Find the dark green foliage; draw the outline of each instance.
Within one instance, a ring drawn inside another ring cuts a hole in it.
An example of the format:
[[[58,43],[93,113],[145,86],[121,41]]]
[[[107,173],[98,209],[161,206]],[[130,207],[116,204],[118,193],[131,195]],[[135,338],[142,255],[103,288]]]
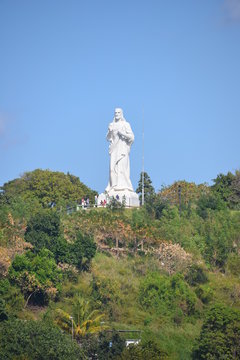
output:
[[[20,311],[21,311],[24,305],[24,298],[20,291],[18,287],[11,284],[10,283],[8,279],[4,279],[0,280],[0,298],[3,302],[4,310],[7,314],[12,314],[10,315],[14,316]]]
[[[58,213],[53,210],[49,209],[45,209],[37,213],[29,220],[26,231],[25,237],[26,241],[27,241],[34,245],[33,252],[39,252],[41,249],[46,248],[50,250],[54,255],[56,262],[62,262],[71,263],[71,258],[69,253],[70,249],[69,245],[63,237],[60,226],[60,217]]]
[[[236,171],[235,176],[232,182],[231,187],[231,194],[229,197],[230,207],[236,209],[240,209],[240,171]]]
[[[231,191],[227,194],[205,185],[201,187],[181,181],[181,215],[179,209],[179,182],[163,190],[160,195],[151,194],[146,200],[146,206],[139,209],[126,209],[117,212],[106,209],[98,209],[77,212],[69,216],[56,211],[56,207],[48,208],[54,202],[46,204],[50,192],[57,200],[59,193],[55,185],[47,190],[47,175],[41,186],[37,179],[35,184],[28,178],[7,185],[0,201],[0,268],[5,270],[0,281],[0,329],[5,322],[12,328],[9,319],[16,317],[40,319],[45,309],[41,307],[48,305],[48,321],[54,318],[54,309],[58,306],[72,316],[69,305],[78,293],[95,308],[105,313],[104,321],[109,328],[144,330],[139,345],[125,348],[123,336],[110,331],[100,335],[82,337],[80,349],[86,351],[86,359],[167,359],[166,349],[170,359],[189,359],[194,340],[199,337],[193,354],[194,359],[226,359],[239,358],[239,313],[231,308],[240,308],[239,292],[240,260],[240,214],[238,210],[238,178],[236,173],[227,186]],[[10,333],[14,344],[4,342],[0,335],[0,358],[26,360],[35,356],[53,359],[56,352],[53,344],[44,345],[52,335],[52,326],[41,321],[35,325],[45,330],[45,340],[38,340],[42,335],[35,332],[31,320],[14,324],[19,334]],[[34,246],[33,250],[14,258],[15,254],[25,251],[22,240],[25,227],[24,217],[27,221],[26,240]],[[200,335],[202,320],[210,307],[219,300],[227,305],[218,309],[215,305],[206,318]],[[90,263],[96,252],[96,245],[91,234],[108,254],[98,253],[91,268]],[[114,247],[117,239],[119,243],[119,257],[112,256],[114,249],[106,250],[105,246]],[[61,195],[57,201],[57,207],[68,204],[68,198]],[[29,335],[22,324],[30,325],[33,336]],[[89,274],[81,274],[79,270],[91,270]],[[65,340],[59,339],[59,352]],[[74,355],[67,354],[65,359],[75,359]],[[23,340],[19,331],[23,326]],[[6,270],[12,260],[8,275]],[[49,300],[60,301],[57,305]],[[148,332],[149,338],[143,338]],[[109,347],[110,340],[113,346]],[[54,352],[50,354],[51,347]]]
[[[205,259],[210,265],[220,267],[224,267],[229,254],[233,249],[233,244],[235,239],[238,238],[238,231],[239,225],[235,224],[235,220],[228,211],[219,211],[214,214],[211,214],[204,224],[205,240],[205,244],[204,248],[203,253]]]
[[[29,251],[22,255],[17,255],[14,260],[9,270],[9,277],[12,282],[20,287],[25,296],[34,295],[32,298],[35,302],[42,304],[47,303],[51,299],[55,299],[61,289],[62,272],[58,269],[54,259],[53,255],[50,251],[46,249],[42,249],[37,255]]]
[[[209,311],[203,324],[200,336],[196,344],[197,344],[195,349],[193,353],[193,359],[228,359],[228,360],[240,358],[240,311],[232,309],[222,305],[215,305]]]
[[[82,339],[81,340],[81,344],[85,352],[88,359],[95,360],[109,360],[120,359],[119,357],[122,353],[125,347],[125,340],[121,337],[117,331],[113,330],[114,331],[104,332],[100,333],[98,336],[94,335],[89,335]]]
[[[71,340],[71,337],[63,333],[56,327],[52,324],[49,324],[42,321],[32,321],[11,320],[1,323],[0,328],[0,358],[6,360],[18,359],[39,360],[76,360],[85,359],[83,352],[76,342]]]
[[[4,301],[1,297],[0,299],[0,322],[4,321],[8,319],[8,313],[6,308],[6,304],[5,299]]]
[[[99,344],[97,349],[98,359],[101,360],[108,360],[115,359],[119,356],[120,356],[125,346],[125,342],[123,338],[120,336],[118,332],[114,331],[112,332],[105,332],[100,334],[99,339]]]
[[[149,201],[147,201],[146,205],[146,209],[148,213],[154,217],[155,219],[159,219],[162,217],[164,210],[168,210],[170,205],[168,200],[166,199],[164,199],[157,194],[155,195],[153,195]]]
[[[212,300],[214,295],[213,292],[213,291],[210,286],[199,285],[195,290],[195,292],[197,296],[202,302],[204,304],[208,304]]]
[[[71,244],[69,246],[70,248],[71,264],[75,265],[79,270],[83,270],[85,271],[89,270],[90,262],[91,260],[94,256],[96,252],[96,245],[92,237],[88,235],[83,235],[80,231],[79,233],[78,231],[76,240]]]
[[[230,172],[227,173],[227,175],[221,174],[218,175],[216,179],[214,179],[214,185],[212,186],[212,190],[220,196],[226,203],[229,207],[235,209],[239,209],[240,207],[240,171],[238,170],[233,174]]]
[[[55,254],[55,249],[57,245],[58,239],[61,235],[60,224],[60,217],[55,211],[51,210],[42,210],[32,217],[28,222],[26,231],[25,236],[26,241],[31,243],[34,247],[34,251],[37,252],[43,248],[47,248]]]
[[[5,295],[9,292],[11,286],[8,279],[1,279],[0,282],[0,295],[1,297]]]
[[[234,179],[234,174],[233,174],[230,172],[228,172],[227,175],[225,175],[221,173],[219,175],[218,174],[216,179],[213,179],[214,183],[214,184],[212,187],[213,190],[226,202],[230,201],[229,200],[229,198],[232,194],[232,191],[231,186]]]
[[[199,284],[203,284],[207,282],[208,280],[206,273],[202,267],[196,264],[194,264],[190,266],[187,273],[185,277],[185,279],[191,287]]]
[[[212,193],[208,194],[205,194],[200,197],[197,203],[197,211],[198,215],[205,219],[207,218],[209,214],[209,210],[222,210],[226,209],[226,204],[221,198],[218,194]]]
[[[151,200],[155,193],[154,187],[152,186],[152,182],[149,175],[145,172],[144,173],[144,202],[151,202]],[[140,194],[139,196],[140,202],[141,204],[142,200],[142,173],[141,171],[140,177],[136,191],[136,193]]]
[[[240,277],[240,255],[233,253],[234,254],[230,254],[230,256],[228,258],[226,267],[229,272],[230,270],[230,273],[236,276]]]
[[[27,241],[34,245],[34,251],[38,252],[42,249],[47,248],[53,253],[56,261],[58,262],[74,265],[80,270],[89,270],[90,262],[94,256],[96,251],[96,246],[93,240],[93,238],[88,235],[84,235],[80,232],[76,233],[76,238],[73,243],[68,243],[62,236],[60,226],[60,217],[55,211],[48,209],[50,210],[43,210],[31,218],[28,224],[25,237]]]
[[[139,297],[140,302],[145,309],[153,310],[163,314],[171,314],[179,316],[188,315],[194,314],[195,310],[196,298],[195,294],[184,281],[183,276],[179,274],[174,275],[170,277],[165,276],[157,273],[151,273],[143,280],[140,286]],[[182,314],[177,313],[178,308]]]
[[[119,358],[119,360],[161,360],[168,359],[167,353],[160,348],[158,344],[154,341],[153,340],[149,340],[149,341],[142,343],[138,345],[130,345],[127,349],[126,347]]]
[[[43,233],[47,235],[51,238],[54,238],[59,236],[61,232],[60,231],[60,218],[58,214],[54,211],[50,210],[45,210],[40,212],[31,218],[28,222],[26,232],[26,240],[32,242],[29,240],[34,240],[34,236],[31,234],[33,231],[37,233]]]

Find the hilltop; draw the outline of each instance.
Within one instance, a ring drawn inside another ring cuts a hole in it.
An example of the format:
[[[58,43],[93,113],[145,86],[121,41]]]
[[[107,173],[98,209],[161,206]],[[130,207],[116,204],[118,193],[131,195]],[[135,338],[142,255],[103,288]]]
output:
[[[146,205],[138,209],[125,209],[116,202],[105,208],[81,209],[69,214],[67,207],[76,205],[82,197],[89,196],[93,205],[95,192],[82,183],[73,175],[41,170],[36,170],[4,185],[0,200],[0,295],[1,357],[12,359],[15,355],[34,360],[39,353],[45,359],[83,359],[87,356],[92,359],[200,359],[207,358],[218,359],[226,355],[230,359],[238,358],[240,354],[239,342],[240,336],[240,211],[239,172],[218,175],[212,187],[181,181],[162,189],[157,195],[152,187],[146,195]],[[124,341],[128,338],[141,339],[137,346],[126,348]],[[37,334],[33,344],[30,335],[33,331]],[[44,337],[43,333],[49,333],[49,338]],[[181,198],[179,202],[179,189],[181,189]]]

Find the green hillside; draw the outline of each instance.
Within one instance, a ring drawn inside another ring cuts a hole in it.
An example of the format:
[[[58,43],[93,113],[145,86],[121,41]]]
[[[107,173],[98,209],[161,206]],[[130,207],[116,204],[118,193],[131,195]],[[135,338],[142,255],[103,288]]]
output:
[[[80,209],[70,214],[68,208],[78,203],[82,197],[88,197],[93,205],[95,193],[73,175],[41,170],[36,170],[4,185],[0,198],[0,358],[7,359],[209,359],[240,359],[240,211],[239,172],[229,175],[218,174],[212,187],[181,181],[163,189],[157,194],[152,187],[147,197],[145,206],[138,209],[124,209],[115,201],[107,208]],[[138,344],[126,347],[125,340],[139,340]]]

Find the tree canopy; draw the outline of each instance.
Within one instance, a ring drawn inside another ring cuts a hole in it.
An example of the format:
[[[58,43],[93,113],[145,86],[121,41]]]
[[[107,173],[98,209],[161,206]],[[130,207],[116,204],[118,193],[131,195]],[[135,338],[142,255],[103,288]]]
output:
[[[93,203],[96,192],[91,189],[81,182],[79,178],[68,173],[58,172],[47,170],[36,169],[35,171],[25,173],[19,178],[8,182],[3,185],[0,200],[2,204],[10,204],[20,197],[22,199],[28,202],[33,202],[35,199],[42,207],[61,206],[59,205],[69,204],[73,202],[80,201],[82,197],[88,197]]]

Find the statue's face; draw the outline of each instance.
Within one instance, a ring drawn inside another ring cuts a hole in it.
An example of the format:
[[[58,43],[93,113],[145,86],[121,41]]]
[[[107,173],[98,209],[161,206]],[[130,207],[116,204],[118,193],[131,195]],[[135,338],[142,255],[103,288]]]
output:
[[[115,111],[115,118],[117,121],[121,119],[123,117],[123,113],[121,109],[120,108],[116,108]]]

